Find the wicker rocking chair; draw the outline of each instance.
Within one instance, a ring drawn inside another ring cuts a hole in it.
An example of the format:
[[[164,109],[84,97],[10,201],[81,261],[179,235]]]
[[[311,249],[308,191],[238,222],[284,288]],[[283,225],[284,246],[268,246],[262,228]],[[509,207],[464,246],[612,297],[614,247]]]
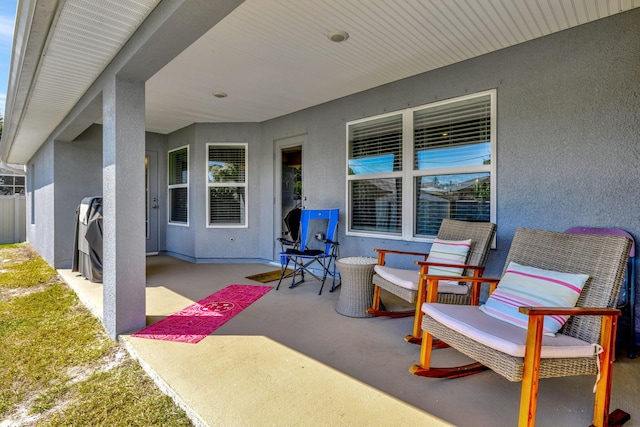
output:
[[[432,262],[428,260],[429,253],[400,251],[383,249],[374,249],[378,254],[378,265],[373,277],[374,291],[372,307],[367,309],[367,313],[377,316],[398,317],[416,316],[414,322],[412,334],[405,337],[406,341],[417,344],[421,343],[421,329],[422,313],[420,309],[422,303],[417,304],[417,301],[423,301],[426,293],[426,281],[420,278],[429,271],[429,267],[452,267],[452,265]],[[481,277],[496,230],[496,225],[489,222],[470,222],[448,219],[443,219],[437,238],[442,240],[455,241],[470,239],[471,245],[464,265],[457,266],[464,268],[463,276]],[[478,303],[479,297],[479,286],[476,293],[472,293],[473,287],[465,282],[458,285],[443,285],[438,295],[438,302],[449,304],[463,304]],[[414,305],[415,309],[407,311],[386,311],[381,304],[381,289],[385,290]],[[420,266],[420,270],[406,270],[389,267],[385,265],[389,254],[394,255],[410,256],[414,258],[422,258],[414,262]]]
[[[501,288],[497,283],[507,277],[510,263],[574,275],[588,275],[587,279],[574,307],[520,307],[518,312],[528,316],[528,322],[519,327],[491,316],[474,306],[449,306],[437,303],[437,291],[439,276],[425,276],[428,286],[426,301],[421,307],[425,315],[422,322],[423,336],[419,365],[413,365],[410,370],[415,375],[443,378],[452,378],[469,375],[487,367],[511,381],[522,381],[519,420],[519,426],[534,426],[539,379],[578,375],[601,375],[596,385],[593,426],[621,425],[630,418],[628,414],[618,409],[609,414],[609,404],[612,379],[617,321],[620,311],[615,308],[624,275],[631,244],[629,238],[616,236],[570,234],[528,229],[517,229],[505,265],[503,279],[474,278],[461,278],[478,286],[483,282],[491,283],[491,292]],[[478,362],[464,367],[442,368],[430,367],[433,336]],[[543,335],[545,316],[571,315],[555,336]]]

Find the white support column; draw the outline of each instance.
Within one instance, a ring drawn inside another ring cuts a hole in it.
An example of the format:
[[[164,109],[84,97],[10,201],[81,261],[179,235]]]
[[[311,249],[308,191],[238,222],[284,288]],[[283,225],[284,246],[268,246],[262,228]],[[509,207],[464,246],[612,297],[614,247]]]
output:
[[[145,82],[132,82],[116,78],[105,86],[103,94],[103,294],[103,320],[106,331],[114,339],[121,333],[145,326],[145,288],[146,282],[145,261],[145,198],[144,177],[145,136]]]

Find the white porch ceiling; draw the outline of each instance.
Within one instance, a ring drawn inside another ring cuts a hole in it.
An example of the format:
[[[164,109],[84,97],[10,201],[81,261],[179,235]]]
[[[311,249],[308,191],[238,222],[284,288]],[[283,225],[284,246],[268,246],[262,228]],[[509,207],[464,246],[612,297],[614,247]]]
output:
[[[640,6],[640,0],[247,0],[148,80],[146,86],[146,128],[151,132],[168,133],[197,122],[261,122],[381,85],[501,49]],[[40,145],[59,124],[136,29],[161,0],[66,0],[50,28],[45,49],[23,105],[18,105],[19,121],[5,121],[5,132],[9,133],[11,148],[7,161],[25,163]],[[326,34],[338,28],[351,34],[347,41],[340,43],[329,42]],[[213,92],[227,92],[227,98],[215,98]]]
[[[261,122],[394,81],[458,62],[617,13],[640,5],[639,0],[305,0],[248,0],[147,82],[147,129],[165,134],[195,122]],[[335,29],[347,31],[351,36],[341,44],[329,41],[326,34]],[[213,92],[228,93],[227,99],[214,98]]]

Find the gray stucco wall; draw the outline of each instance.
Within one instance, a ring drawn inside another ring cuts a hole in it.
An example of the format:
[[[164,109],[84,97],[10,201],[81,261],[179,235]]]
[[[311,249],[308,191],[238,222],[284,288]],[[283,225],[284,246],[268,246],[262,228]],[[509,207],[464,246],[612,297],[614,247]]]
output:
[[[195,219],[197,209],[190,205],[188,208],[189,226],[168,224],[166,230],[167,252],[173,255],[186,259],[195,260],[196,256],[195,249],[195,240],[196,232],[192,224]],[[167,146],[167,151],[185,146],[189,146],[189,163],[190,167],[189,180],[189,200],[192,204],[196,199],[196,192],[194,188],[194,181],[197,181],[192,169],[198,158],[202,159],[202,154],[198,157],[194,148],[195,142],[195,130],[194,126],[190,126],[168,135]],[[165,176],[167,165],[165,162]],[[202,175],[204,178],[204,171]]]
[[[497,187],[493,194],[497,201],[497,248],[490,253],[486,276],[500,276],[515,228],[524,227],[561,231],[573,226],[622,228],[640,239],[637,190],[640,170],[640,9],[631,11],[367,91],[264,123],[263,129],[265,152],[275,139],[306,132],[305,157],[314,160],[306,162],[304,171],[315,185],[308,207],[339,207],[343,213],[346,206],[345,194],[346,122],[366,117],[495,88],[497,92],[497,157],[491,160],[497,164]],[[345,236],[343,225],[340,240],[341,255],[374,255],[373,248],[378,247],[417,251],[428,249],[424,244],[391,240]],[[262,169],[261,182],[267,183],[273,173],[271,165]],[[267,202],[273,197],[263,189],[263,202]],[[261,237],[270,241],[274,238],[266,233]],[[640,318],[640,307],[636,305],[636,314]],[[640,300],[638,288],[635,300]]]
[[[31,192],[27,198],[27,240],[49,264],[54,265],[55,222],[54,209],[54,170],[53,163],[54,145],[50,142],[43,145],[28,163],[27,180]]]
[[[314,187],[305,189],[308,208],[338,207],[345,213],[345,122],[494,88],[497,92],[497,190],[498,247],[489,258],[488,274],[499,274],[515,228],[521,226],[560,230],[576,225],[620,227],[640,237],[640,220],[636,219],[635,186],[638,177],[640,102],[637,91],[640,80],[640,10],[631,11],[337,100],[263,123],[195,124],[166,136],[149,133],[146,147],[159,153],[159,194],[161,199],[161,224],[166,224],[166,151],[187,144],[190,148],[190,227],[161,226],[161,249],[188,259],[202,261],[230,258],[273,260],[274,140],[304,134],[305,181]],[[82,196],[101,193],[101,126],[94,125],[72,143],[55,143],[56,225],[55,263],[61,265],[70,261],[72,247],[67,240],[73,230],[73,213]],[[249,142],[249,227],[245,229],[207,229],[205,225],[206,200],[204,160],[206,142]],[[53,185],[53,144],[45,144],[35,157],[38,207],[35,227],[30,225],[30,240],[47,252],[50,229],[37,227],[51,216],[47,185]],[[379,246],[416,250],[425,247],[422,243],[344,236],[344,216],[341,231],[341,255],[370,254]]]
[[[175,256],[198,262],[237,261],[262,261],[265,257],[260,250],[260,243],[266,230],[270,233],[271,223],[264,224],[263,219],[264,206],[261,202],[260,195],[263,190],[263,184],[258,178],[265,159],[261,139],[260,125],[255,123],[232,123],[228,124],[194,124],[170,135],[168,141],[168,150],[189,145],[189,227],[178,225],[167,225],[167,252]],[[249,228],[206,228],[207,193],[206,182],[206,143],[235,142],[248,144],[248,172],[249,190],[248,198]]]
[[[70,268],[73,255],[73,242],[77,208],[83,198],[90,196],[102,196],[103,171],[102,166],[102,125],[93,125],[72,142],[64,142],[58,141],[44,145],[32,161],[36,163],[36,200],[37,205],[35,225],[27,225],[30,230],[29,241],[49,263],[57,268]],[[158,170],[159,206],[166,206],[166,135],[146,133],[146,149],[158,152]],[[158,237],[160,251],[166,248],[166,210],[160,210],[159,215],[159,224]],[[55,175],[55,187],[53,183]]]
[[[55,261],[55,266],[59,268],[70,268],[73,256],[74,237],[76,218],[76,210],[84,197],[102,197],[102,126],[92,126],[72,142],[56,142],[54,157],[56,187],[55,198],[56,232]]]
[[[500,275],[515,227],[529,227],[560,231],[572,226],[620,227],[640,239],[640,218],[637,214],[636,190],[640,169],[640,10],[637,9],[443,68],[376,88],[263,123],[195,124],[168,135],[147,137],[147,148],[159,152],[159,191],[164,218],[161,250],[194,261],[239,260],[272,260],[274,244],[274,141],[304,133],[305,181],[314,187],[305,189],[308,208],[337,208],[341,209],[340,255],[372,255],[375,247],[415,250],[429,249],[420,243],[345,236],[345,188],[346,122],[489,89],[497,89],[497,187],[493,195],[497,199],[498,248],[490,253],[486,275]],[[92,127],[72,143],[56,143],[46,143],[29,163],[35,163],[36,225],[28,225],[29,241],[51,264],[70,261],[73,212],[83,196],[101,191],[101,126]],[[249,142],[249,227],[245,229],[206,229],[205,146],[207,142]],[[166,225],[166,151],[187,144],[190,148],[189,227]]]
[[[263,123],[264,145],[272,145],[273,139],[306,132],[305,156],[313,159],[304,170],[317,185],[309,203],[310,207],[338,207],[345,210],[345,122],[489,89],[497,89],[497,165],[497,249],[490,254],[487,274],[500,274],[515,228],[522,227],[562,230],[572,226],[617,227],[626,229],[637,238],[640,234],[640,219],[637,214],[636,190],[639,175],[640,98],[638,94],[640,79],[640,10],[628,12],[377,88],[280,118]],[[342,226],[341,255],[372,255],[374,246],[413,250],[425,249],[424,244],[345,236]],[[266,183],[272,171],[265,167],[260,181]]]

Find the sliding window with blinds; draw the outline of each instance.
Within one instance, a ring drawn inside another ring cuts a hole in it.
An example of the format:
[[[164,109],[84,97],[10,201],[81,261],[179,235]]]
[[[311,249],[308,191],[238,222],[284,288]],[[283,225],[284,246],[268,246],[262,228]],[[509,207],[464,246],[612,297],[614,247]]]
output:
[[[168,151],[168,197],[169,201],[168,205],[169,213],[169,224],[188,225],[188,201],[189,155],[188,146]]]
[[[208,143],[207,148],[207,227],[247,227],[247,178],[246,174],[247,160],[247,143]]]
[[[495,145],[495,90],[409,109],[374,118],[348,123],[348,169],[347,173],[348,203],[348,234],[380,236],[410,240],[428,239],[436,235],[444,218],[472,221],[495,221],[491,195],[494,189],[492,155]]]

